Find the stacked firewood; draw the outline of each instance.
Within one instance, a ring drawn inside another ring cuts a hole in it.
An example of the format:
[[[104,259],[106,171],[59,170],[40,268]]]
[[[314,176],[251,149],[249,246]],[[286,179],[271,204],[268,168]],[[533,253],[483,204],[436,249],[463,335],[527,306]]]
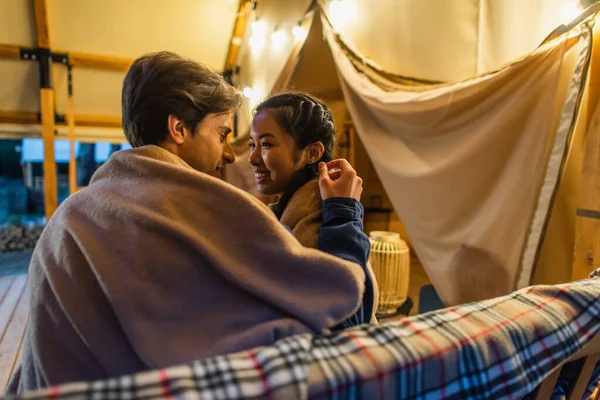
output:
[[[9,226],[0,226],[0,253],[23,250],[33,248],[36,244],[42,232],[43,228],[44,227],[38,226],[7,225]]]

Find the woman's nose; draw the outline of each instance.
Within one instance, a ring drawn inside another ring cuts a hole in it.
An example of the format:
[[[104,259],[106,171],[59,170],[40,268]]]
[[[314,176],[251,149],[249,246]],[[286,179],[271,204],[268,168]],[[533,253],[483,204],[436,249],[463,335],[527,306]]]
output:
[[[251,165],[257,165],[261,163],[262,161],[261,156],[260,158],[260,153],[257,146],[253,147],[255,148],[250,148],[250,152],[249,155],[248,160]]]

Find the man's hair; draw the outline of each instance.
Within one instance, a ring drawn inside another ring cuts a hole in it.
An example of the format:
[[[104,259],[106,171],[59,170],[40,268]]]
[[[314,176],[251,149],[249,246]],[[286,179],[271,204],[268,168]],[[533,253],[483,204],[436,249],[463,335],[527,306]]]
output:
[[[125,135],[129,143],[134,147],[152,144],[159,144],[168,137],[168,116],[172,114],[178,117],[194,134],[198,125],[208,114],[228,112],[237,110],[241,104],[241,95],[239,91],[227,83],[220,74],[195,61],[181,57],[171,52],[161,52],[145,55],[134,61],[123,82],[122,99],[122,123]]]

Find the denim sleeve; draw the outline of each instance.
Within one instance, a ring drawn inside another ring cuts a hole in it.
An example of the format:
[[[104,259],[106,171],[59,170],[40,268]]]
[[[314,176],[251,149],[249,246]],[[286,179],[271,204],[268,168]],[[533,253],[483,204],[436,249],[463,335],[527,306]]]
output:
[[[342,197],[336,197],[323,200],[323,223],[320,230],[319,249],[330,254],[360,264],[365,274],[365,289],[361,306],[355,314],[333,329],[343,329],[369,322],[373,310],[374,298],[372,278],[367,268],[370,251],[370,243],[368,237],[363,231],[363,224],[362,219],[364,210],[360,202],[352,198]]]

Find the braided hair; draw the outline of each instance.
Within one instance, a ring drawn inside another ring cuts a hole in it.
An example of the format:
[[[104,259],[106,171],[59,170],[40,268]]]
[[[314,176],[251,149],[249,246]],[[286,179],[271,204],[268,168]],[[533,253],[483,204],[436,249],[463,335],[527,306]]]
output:
[[[296,92],[285,92],[269,98],[257,106],[254,111],[254,115],[267,110],[271,110],[274,119],[281,129],[292,136],[297,149],[302,150],[311,143],[320,142],[324,145],[323,155],[317,162],[308,165],[302,170],[298,172],[294,180],[282,195],[275,208],[275,214],[280,218],[288,202],[295,192],[309,181],[318,176],[318,163],[331,161],[334,157],[335,133],[333,118],[327,105],[318,99],[308,94]]]

